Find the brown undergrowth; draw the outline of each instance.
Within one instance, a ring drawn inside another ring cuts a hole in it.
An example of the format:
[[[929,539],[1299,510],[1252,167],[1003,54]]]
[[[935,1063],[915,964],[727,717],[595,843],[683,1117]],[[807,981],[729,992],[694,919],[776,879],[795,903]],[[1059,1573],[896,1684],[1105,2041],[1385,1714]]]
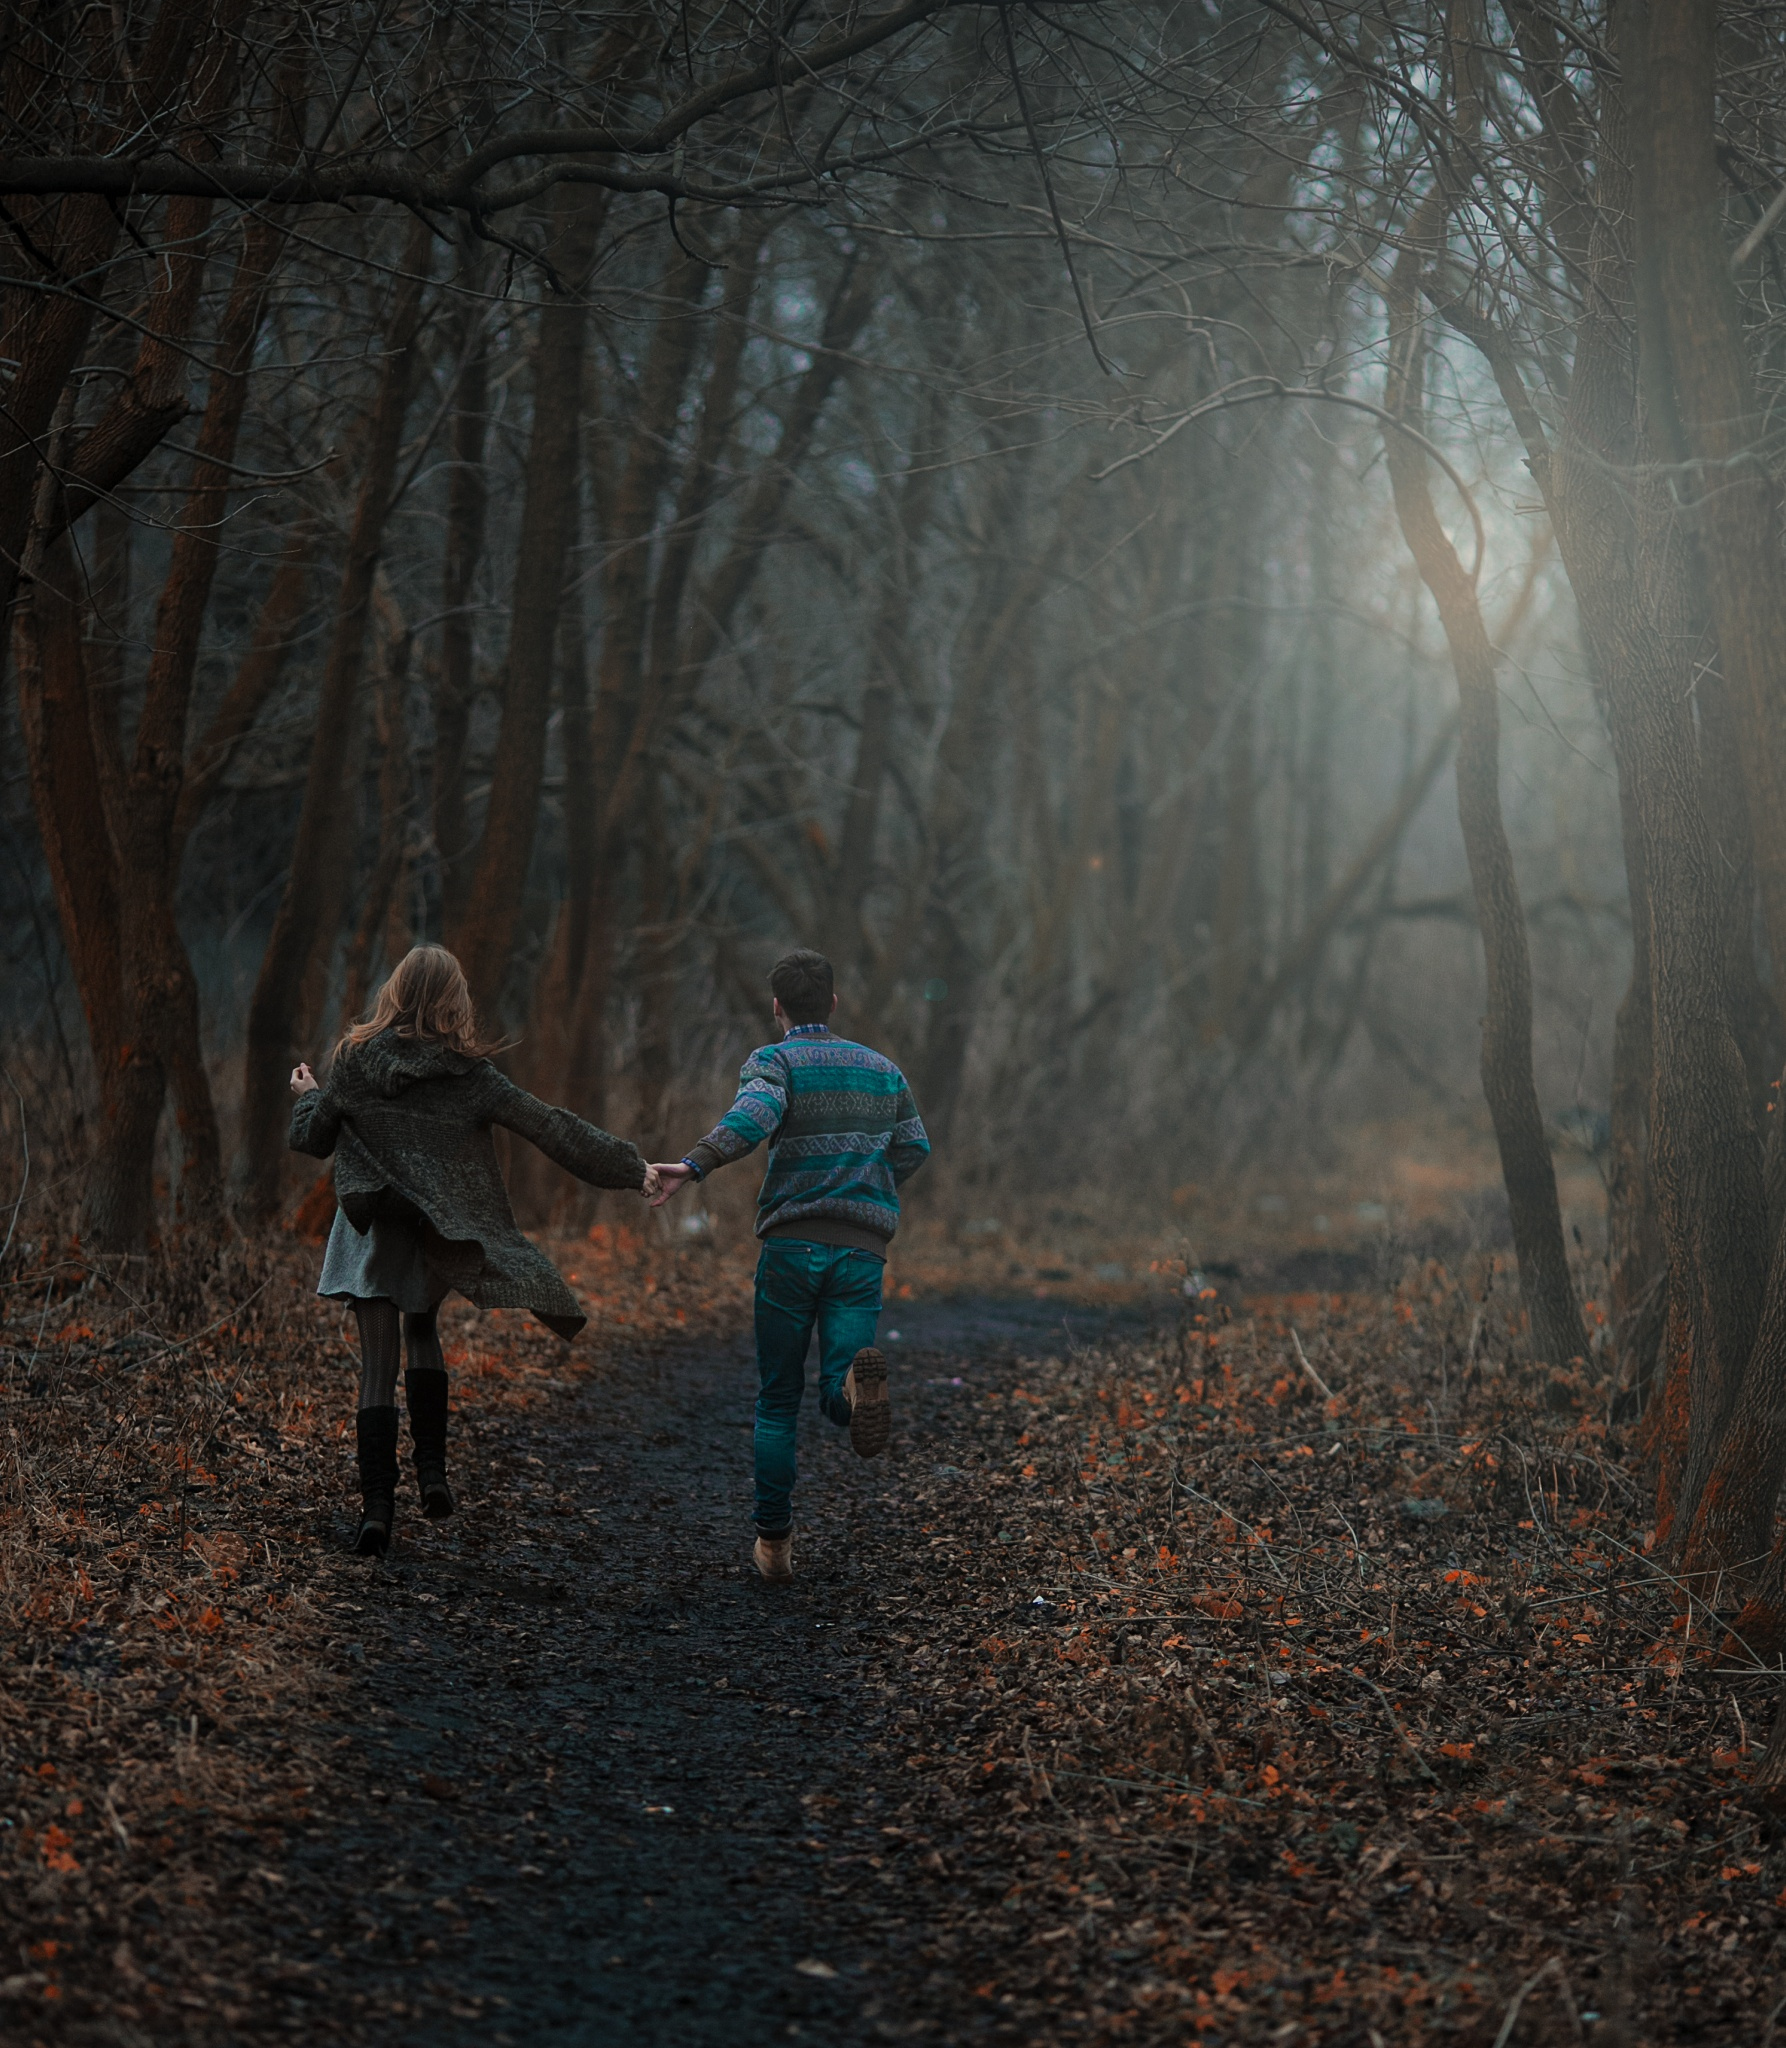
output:
[[[1384,1294],[1183,1300],[1178,1326],[1149,1341],[984,1369],[966,1357],[938,1365],[955,1407],[946,1451],[912,1445],[895,1472],[904,1540],[929,1560],[877,1653],[895,1719],[874,1766],[898,1802],[866,1877],[895,1879],[924,1982],[901,1994],[917,2028],[959,2040],[964,1997],[998,2039],[1331,2044],[1764,2041],[1785,1990],[1786,1853],[1753,1778],[1779,1678],[1715,1672],[1716,1618],[1687,1605],[1644,1554],[1649,1486],[1610,1424],[1606,1381],[1517,1364],[1504,1287],[1427,1265]],[[33,2043],[272,2038],[288,1973],[270,1932],[294,1857],[323,1854],[355,1788],[353,1747],[336,1708],[362,1649],[348,1532],[353,1368],[349,1325],[309,1297],[315,1254],[289,1247],[182,1264],[148,1293],[135,1275],[47,1256],[0,1296],[0,1594],[7,1630],[0,1676],[1,2027]],[[608,1229],[558,1251],[597,1316],[570,1350],[521,1318],[446,1311],[462,1435],[492,1439],[615,1346],[735,1335],[746,1313],[748,1256]],[[311,2034],[331,2028],[313,1986]]]
[[[49,1252],[0,1293],[0,1917],[0,2033],[13,2040],[180,2038],[190,2024],[252,2034],[279,1979],[261,1931],[285,1881],[279,1866],[297,1841],[321,1838],[340,1802],[349,1736],[330,1715],[343,1676],[363,1653],[339,1601],[353,1483],[351,1423],[356,1379],[351,1323],[312,1295],[316,1254],[285,1241],[273,1249],[184,1256],[153,1273]],[[560,1253],[592,1312],[593,1331],[570,1348],[518,1314],[481,1317],[457,1301],[442,1313],[459,1431],[475,1439],[584,1372],[608,1341],[630,1345],[736,1328],[748,1275],[700,1250],[645,1253],[638,1231],[606,1226]]]
[[[1240,1321],[1190,1318],[1176,1340],[1024,1364],[1018,1383],[975,1404],[967,1463],[925,1481],[925,1532],[964,1609],[959,1628],[914,1638],[900,1851],[938,1856],[963,1893],[963,1915],[928,1951],[942,1979],[963,1971],[1015,2039],[1192,2042],[1758,2042],[1772,2037],[1786,1991],[1786,1851],[1752,1782],[1779,1676],[1715,1672],[1716,1617],[1688,1606],[1643,1553],[1649,1490],[1607,1425],[1609,1388],[1582,1375],[1484,1362],[1509,1334],[1484,1313],[1483,1293],[1430,1265],[1387,1298],[1259,1300]]]

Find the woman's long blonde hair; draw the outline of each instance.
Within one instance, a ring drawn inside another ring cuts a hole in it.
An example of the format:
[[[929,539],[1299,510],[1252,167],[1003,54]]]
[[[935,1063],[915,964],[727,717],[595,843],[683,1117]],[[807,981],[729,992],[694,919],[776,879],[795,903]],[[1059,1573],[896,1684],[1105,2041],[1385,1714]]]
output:
[[[426,1041],[471,1058],[484,1057],[501,1048],[500,1041],[484,1040],[478,1029],[474,1003],[463,971],[455,956],[443,946],[428,944],[415,947],[396,965],[367,1016],[345,1030],[336,1048],[336,1058],[392,1027],[401,1038]]]

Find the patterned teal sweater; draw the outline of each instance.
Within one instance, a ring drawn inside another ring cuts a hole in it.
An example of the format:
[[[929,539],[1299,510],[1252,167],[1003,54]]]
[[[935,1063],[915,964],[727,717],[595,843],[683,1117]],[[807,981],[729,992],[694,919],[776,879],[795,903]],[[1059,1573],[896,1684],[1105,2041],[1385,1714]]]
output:
[[[686,1156],[699,1178],[769,1142],[768,1161],[758,1201],[757,1236],[793,1236],[852,1246],[882,1255],[899,1222],[898,1188],[928,1158],[930,1145],[909,1086],[897,1066],[883,1055],[816,1024],[792,1027],[781,1042],[755,1051],[742,1068],[738,1097],[730,1111]]]

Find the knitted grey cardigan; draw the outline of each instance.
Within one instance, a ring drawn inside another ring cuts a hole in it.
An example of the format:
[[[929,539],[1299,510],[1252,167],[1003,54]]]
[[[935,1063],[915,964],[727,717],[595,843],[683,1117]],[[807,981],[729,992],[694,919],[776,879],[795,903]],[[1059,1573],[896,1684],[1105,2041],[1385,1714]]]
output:
[[[378,1216],[419,1223],[429,1267],[480,1306],[526,1308],[562,1337],[573,1337],[587,1320],[553,1263],[522,1234],[513,1217],[490,1132],[498,1124],[515,1132],[583,1181],[598,1187],[637,1190],[645,1183],[645,1164],[636,1147],[519,1089],[488,1062],[388,1030],[337,1058],[326,1085],[297,1099],[291,1117],[290,1146],[320,1159],[334,1155],[336,1197],[349,1222],[363,1233]]]

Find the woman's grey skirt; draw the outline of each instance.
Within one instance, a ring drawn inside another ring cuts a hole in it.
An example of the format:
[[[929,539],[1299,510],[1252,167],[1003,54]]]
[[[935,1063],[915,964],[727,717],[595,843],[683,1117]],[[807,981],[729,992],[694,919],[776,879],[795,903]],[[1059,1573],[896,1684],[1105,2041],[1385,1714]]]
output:
[[[450,1290],[450,1284],[431,1268],[426,1258],[421,1226],[406,1220],[377,1216],[366,1233],[358,1232],[338,1208],[329,1234],[317,1294],[328,1298],[389,1299],[403,1313],[424,1313],[434,1309]]]

